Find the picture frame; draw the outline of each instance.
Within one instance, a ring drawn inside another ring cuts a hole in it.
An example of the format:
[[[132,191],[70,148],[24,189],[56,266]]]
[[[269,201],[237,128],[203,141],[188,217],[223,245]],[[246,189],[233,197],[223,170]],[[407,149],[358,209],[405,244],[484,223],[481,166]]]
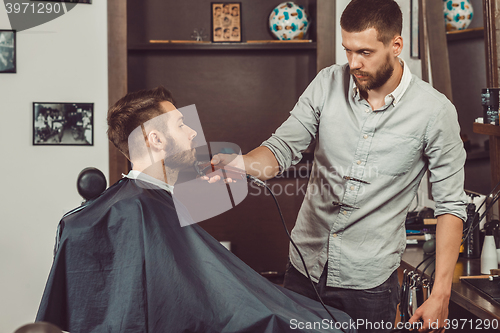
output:
[[[240,2],[211,2],[211,41],[214,43],[242,43],[242,33],[241,18],[242,14]]]
[[[410,54],[411,58],[420,59],[419,31],[419,0],[411,0],[410,3],[411,8],[410,11]]]
[[[81,146],[94,146],[94,127],[93,123],[94,115],[94,103],[75,103],[53,102],[33,102],[33,145],[58,145]]]
[[[16,58],[17,54],[16,49],[16,30],[0,30],[0,73],[16,73],[17,71]]]

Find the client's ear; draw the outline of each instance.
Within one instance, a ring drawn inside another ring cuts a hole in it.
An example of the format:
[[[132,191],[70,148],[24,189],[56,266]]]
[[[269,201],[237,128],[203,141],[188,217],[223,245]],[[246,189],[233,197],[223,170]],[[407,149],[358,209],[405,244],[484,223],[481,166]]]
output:
[[[154,150],[158,151],[164,149],[166,142],[165,137],[159,132],[155,130],[152,130],[147,136],[147,142],[148,146]]]

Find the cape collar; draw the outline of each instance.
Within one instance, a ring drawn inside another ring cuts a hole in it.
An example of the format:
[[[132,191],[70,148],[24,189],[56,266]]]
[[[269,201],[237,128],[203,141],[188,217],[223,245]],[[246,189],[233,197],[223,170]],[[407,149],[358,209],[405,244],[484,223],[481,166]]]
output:
[[[152,184],[160,188],[165,190],[171,194],[173,194],[173,192],[174,186],[173,186],[148,175],[137,170],[130,170],[130,171],[127,175],[123,174],[122,173],[122,177],[125,177],[131,179],[138,179],[145,182]]]

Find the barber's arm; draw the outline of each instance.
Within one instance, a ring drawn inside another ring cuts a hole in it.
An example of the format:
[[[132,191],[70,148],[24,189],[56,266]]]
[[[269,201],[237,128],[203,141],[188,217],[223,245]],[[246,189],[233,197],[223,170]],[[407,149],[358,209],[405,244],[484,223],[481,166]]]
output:
[[[435,280],[430,298],[421,306],[417,310],[410,320],[411,323],[423,320],[423,332],[442,327],[446,324],[445,321],[448,317],[448,308],[451,291],[452,280],[455,267],[458,257],[462,234],[463,223],[461,219],[451,214],[444,214],[437,217],[436,240],[436,249]]]
[[[435,215],[437,216],[436,239],[436,248],[435,279],[431,295],[427,301],[417,309],[415,314],[410,318],[410,322],[423,321],[423,328],[420,332],[442,332],[448,317],[448,308],[454,271],[459,253],[463,227],[463,222],[466,218],[466,207],[467,199],[464,189],[464,165],[466,156],[462,141],[459,134],[460,130],[455,109],[451,103],[443,106],[442,110],[429,123],[429,127],[426,132],[424,153],[428,159],[428,165],[433,198],[436,203]]]
[[[245,171],[248,174],[263,180],[271,179],[279,173],[280,167],[278,162],[275,156],[270,149],[264,146],[261,146],[254,149],[245,155],[242,155],[243,159],[236,159],[236,155],[218,154],[214,156],[211,162],[215,165],[219,164],[232,166]]]

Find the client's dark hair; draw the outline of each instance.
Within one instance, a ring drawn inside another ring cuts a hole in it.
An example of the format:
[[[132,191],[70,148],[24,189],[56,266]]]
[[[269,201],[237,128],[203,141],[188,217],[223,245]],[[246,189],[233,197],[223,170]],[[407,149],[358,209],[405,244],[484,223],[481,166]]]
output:
[[[172,95],[167,89],[162,86],[156,88],[151,90],[142,90],[135,92],[129,93],[119,100],[109,109],[107,117],[108,129],[108,139],[130,160],[128,138],[132,131],[154,117],[164,114],[165,111],[160,103],[166,101],[174,103]]]
[[[341,17],[340,24],[343,30],[347,32],[360,32],[373,27],[377,32],[379,40],[387,46],[390,41],[397,35],[401,35],[402,27],[402,13],[398,4],[393,0],[352,0],[345,9]]]

